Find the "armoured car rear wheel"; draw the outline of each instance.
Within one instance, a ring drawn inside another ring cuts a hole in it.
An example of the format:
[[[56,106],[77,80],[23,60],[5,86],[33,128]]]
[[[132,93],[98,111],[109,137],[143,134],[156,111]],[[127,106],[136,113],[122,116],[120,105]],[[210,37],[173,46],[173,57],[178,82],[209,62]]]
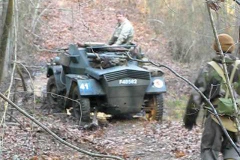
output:
[[[62,94],[58,92],[54,76],[53,75],[49,77],[47,84],[47,100],[50,106],[52,107],[57,106],[59,108],[63,108],[64,102],[64,98],[60,96],[57,95],[64,95],[64,93],[62,93]]]
[[[78,90],[78,86],[74,86],[76,87],[73,89],[72,95],[72,99],[74,100],[72,104],[73,109],[71,110],[71,114],[75,117],[78,122],[81,122],[86,123],[90,122],[90,102],[89,98],[85,98],[81,97]]]
[[[163,118],[163,95],[161,94],[157,94],[159,95],[148,95],[147,97],[147,101],[148,101],[144,109],[146,113],[146,118],[149,120],[156,120],[161,122]]]

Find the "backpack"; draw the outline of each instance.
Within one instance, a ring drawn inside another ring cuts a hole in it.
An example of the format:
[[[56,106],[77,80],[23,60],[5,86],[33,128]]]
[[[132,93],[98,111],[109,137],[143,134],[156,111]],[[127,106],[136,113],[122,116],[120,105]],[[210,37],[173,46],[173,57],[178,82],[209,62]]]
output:
[[[214,105],[217,105],[216,110],[220,116],[221,115],[233,116],[233,115],[235,111],[233,102],[231,98],[230,96],[229,98],[229,90],[227,86],[226,79],[224,75],[223,69],[222,68],[217,62],[213,61],[207,63],[212,66],[222,79],[223,81],[224,82],[220,84],[221,89],[225,90],[225,97],[222,97],[218,98],[214,101]],[[235,74],[237,67],[240,63],[240,60],[236,60],[234,64],[234,66],[230,76],[230,84],[232,84],[233,78]],[[240,104],[240,99],[236,99],[236,103],[239,104]]]

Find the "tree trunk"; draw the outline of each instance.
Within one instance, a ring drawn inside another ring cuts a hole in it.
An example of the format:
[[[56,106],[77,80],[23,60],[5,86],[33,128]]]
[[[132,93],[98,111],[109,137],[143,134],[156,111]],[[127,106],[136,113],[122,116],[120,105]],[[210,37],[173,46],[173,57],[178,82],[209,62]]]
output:
[[[0,83],[5,73],[3,72],[4,70],[5,65],[4,64],[6,56],[8,56],[8,54],[6,51],[7,46],[9,41],[8,41],[9,33],[11,26],[12,17],[13,13],[13,0],[5,0],[1,2],[0,3],[0,15],[1,13],[0,20],[0,55]]]
[[[8,0],[3,1],[5,0],[1,1],[0,4],[0,37],[2,37],[3,29],[6,17],[8,2]]]

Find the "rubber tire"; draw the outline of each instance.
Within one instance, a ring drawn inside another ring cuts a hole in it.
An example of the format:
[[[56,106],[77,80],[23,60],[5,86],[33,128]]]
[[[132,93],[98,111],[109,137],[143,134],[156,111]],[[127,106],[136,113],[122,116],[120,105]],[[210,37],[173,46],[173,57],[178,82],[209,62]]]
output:
[[[163,94],[159,94],[155,95],[149,95],[148,98],[149,102],[148,102],[146,107],[150,107],[152,108],[152,112],[153,112],[155,113],[151,116],[153,117],[146,117],[150,120],[155,120],[161,122],[162,122],[163,118],[163,114],[164,104]]]
[[[78,86],[75,86],[72,93],[72,99],[78,101],[80,103],[74,102],[73,100],[72,103],[73,110],[72,108],[71,113],[75,119],[79,122],[80,122],[80,118],[81,118],[81,122],[85,123],[89,123],[91,121],[90,118],[90,102],[89,98],[85,98],[81,97],[78,90]],[[81,104],[81,106],[80,106],[79,107],[79,103]],[[81,107],[81,109],[79,108]]]

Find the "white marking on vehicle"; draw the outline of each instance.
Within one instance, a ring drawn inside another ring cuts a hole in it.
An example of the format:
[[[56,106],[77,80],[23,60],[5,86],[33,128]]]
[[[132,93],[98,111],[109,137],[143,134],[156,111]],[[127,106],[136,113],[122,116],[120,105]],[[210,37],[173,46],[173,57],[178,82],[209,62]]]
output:
[[[121,79],[120,81],[119,79],[119,84],[137,84],[137,79]]]

